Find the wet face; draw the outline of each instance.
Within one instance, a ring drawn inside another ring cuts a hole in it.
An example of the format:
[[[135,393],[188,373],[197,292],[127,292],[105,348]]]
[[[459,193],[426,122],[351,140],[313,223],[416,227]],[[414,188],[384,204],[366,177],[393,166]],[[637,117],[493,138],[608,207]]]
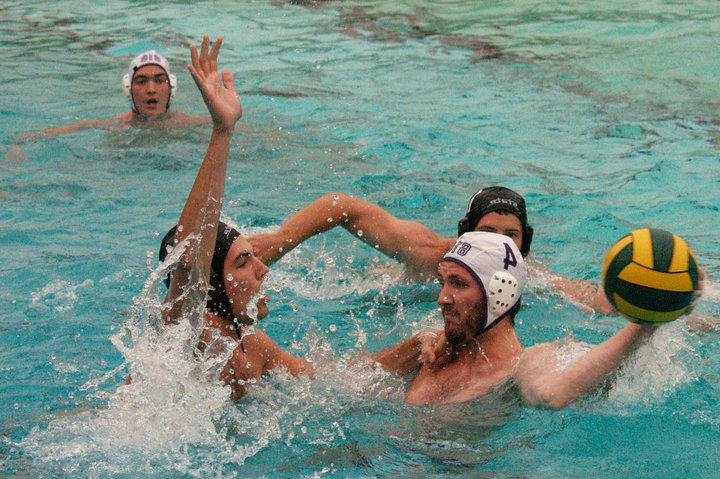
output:
[[[168,76],[164,69],[156,65],[147,65],[137,70],[133,77],[131,87],[131,95],[138,112],[143,115],[153,116],[166,112],[170,95],[170,85]]]
[[[483,321],[482,317],[485,305],[485,296],[482,289],[478,283],[466,269],[456,263],[448,261],[442,261],[438,267],[438,279],[442,287],[437,300],[441,310],[445,324],[445,331],[446,337],[451,346],[455,348],[471,340],[481,331]]]
[[[510,237],[519,249],[522,247],[523,235],[522,223],[518,217],[511,213],[503,211],[495,211],[485,214],[478,222],[474,231],[489,232],[500,234]]]
[[[244,237],[238,237],[233,243],[226,257],[224,265],[224,283],[235,317],[247,324],[253,323],[252,311],[257,306],[257,320],[268,315],[267,297],[257,298],[264,277],[269,271],[268,267],[256,256],[250,243]]]

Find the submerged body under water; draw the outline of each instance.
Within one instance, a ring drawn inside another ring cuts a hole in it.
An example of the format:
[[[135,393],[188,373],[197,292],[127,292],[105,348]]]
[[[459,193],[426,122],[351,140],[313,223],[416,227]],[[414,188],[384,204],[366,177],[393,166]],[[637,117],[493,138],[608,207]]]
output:
[[[606,249],[627,232],[643,225],[668,229],[688,240],[707,276],[699,314],[720,317],[718,234],[718,66],[708,54],[717,42],[717,15],[712,4],[593,5],[454,2],[224,2],[183,6],[182,16],[172,4],[152,8],[130,2],[99,6],[80,0],[5,3],[0,27],[6,42],[1,60],[0,145],[4,159],[0,172],[0,474],[32,477],[588,477],[712,477],[717,475],[720,425],[717,331],[678,321],[662,327],[627,363],[607,389],[562,412],[524,406],[510,383],[469,404],[415,407],[402,403],[405,380],[362,365],[347,365],[363,349],[374,351],[441,321],[436,309],[437,285],[405,283],[399,266],[339,230],[311,240],[274,265],[267,279],[271,313],[259,326],[288,351],[314,359],[323,372],[315,381],[278,372],[260,381],[240,403],[230,402],[228,388],[214,380],[223,359],[194,360],[194,331],[187,322],[171,330],[156,327],[162,288],[156,256],[162,234],[175,223],[207,143],[208,128],[95,130],[15,144],[15,134],[90,118],[105,118],[128,110],[120,80],[132,55],[153,47],[167,56],[180,85],[172,108],[201,115],[205,110],[185,68],[187,42],[207,33],[224,35],[222,63],[236,73],[245,113],[229,158],[224,215],[249,233],[275,227],[292,211],[328,191],[340,191],[376,202],[398,216],[416,220],[451,238],[469,197],[482,185],[503,184],[525,194],[535,235],[531,257],[569,278],[597,279]],[[551,290],[545,278],[533,278],[516,325],[524,345],[570,337],[558,347],[567,361],[621,328],[622,318],[594,316]]]

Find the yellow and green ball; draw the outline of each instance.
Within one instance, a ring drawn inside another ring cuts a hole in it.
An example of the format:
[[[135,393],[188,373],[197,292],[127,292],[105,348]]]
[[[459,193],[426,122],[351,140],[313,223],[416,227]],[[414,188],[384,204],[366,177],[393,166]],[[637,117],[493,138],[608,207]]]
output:
[[[695,292],[698,288],[699,274],[697,261],[693,252],[681,238],[665,230],[645,228],[634,231],[618,241],[607,253],[602,270],[602,281],[608,299],[622,316],[633,322],[662,323],[672,321],[687,311],[693,300]]]

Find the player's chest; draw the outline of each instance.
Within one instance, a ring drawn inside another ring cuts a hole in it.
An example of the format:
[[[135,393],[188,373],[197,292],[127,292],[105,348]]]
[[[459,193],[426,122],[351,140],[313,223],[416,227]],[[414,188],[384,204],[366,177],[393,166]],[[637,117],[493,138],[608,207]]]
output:
[[[462,364],[455,367],[447,367],[440,369],[432,369],[423,367],[413,379],[406,392],[405,397],[406,402],[414,404],[432,404],[468,401],[484,394],[502,382],[506,376],[499,371],[488,369],[472,369]]]

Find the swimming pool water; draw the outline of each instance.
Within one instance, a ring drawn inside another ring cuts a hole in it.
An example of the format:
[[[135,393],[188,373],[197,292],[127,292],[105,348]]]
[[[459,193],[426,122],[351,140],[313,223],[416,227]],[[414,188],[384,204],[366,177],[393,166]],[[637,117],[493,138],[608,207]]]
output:
[[[673,230],[692,245],[708,278],[699,313],[720,317],[719,272],[718,61],[713,54],[720,32],[715,3],[441,2],[145,2],[11,1],[0,4],[1,129],[0,214],[0,475],[38,477],[716,477],[720,468],[718,331],[698,331],[679,321],[663,327],[620,373],[611,390],[559,412],[523,407],[511,393],[453,407],[408,407],[402,403],[403,380],[346,363],[363,347],[373,351],[437,321],[434,285],[406,285],[398,280],[400,268],[340,231],[311,240],[275,265],[268,279],[272,313],[261,325],[281,346],[322,363],[324,374],[313,382],[278,374],[262,382],[238,406],[227,401],[227,390],[202,378],[208,372],[186,357],[188,328],[160,335],[151,324],[162,291],[156,257],[160,236],[175,222],[205,150],[208,128],[179,131],[89,131],[12,146],[14,134],[128,111],[119,82],[130,58],[151,47],[167,55],[181,86],[172,107],[200,115],[205,109],[185,69],[187,39],[197,42],[203,33],[225,37],[220,63],[234,71],[245,112],[229,160],[224,215],[249,232],[275,227],[292,211],[330,190],[360,196],[451,237],[469,196],[481,185],[504,184],[525,194],[535,232],[533,256],[565,276],[597,280],[606,248],[629,230],[646,225]],[[591,316],[535,280],[520,316],[518,335],[526,346],[571,334],[578,340],[598,343],[622,326],[621,318]],[[129,371],[139,379],[130,387],[117,388]]]

